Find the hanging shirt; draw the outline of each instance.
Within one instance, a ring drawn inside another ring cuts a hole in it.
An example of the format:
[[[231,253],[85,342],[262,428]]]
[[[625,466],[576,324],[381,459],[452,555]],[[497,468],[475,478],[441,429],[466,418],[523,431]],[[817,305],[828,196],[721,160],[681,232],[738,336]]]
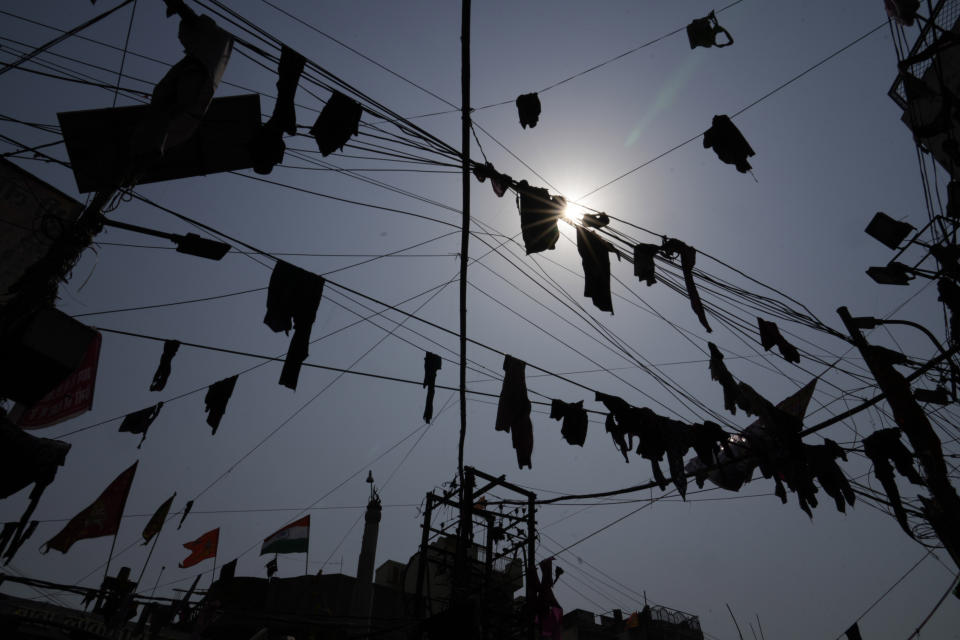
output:
[[[516,186],[518,193],[522,235],[527,255],[547,250],[553,250],[559,237],[557,223],[562,214],[566,204],[564,198],[557,196],[553,198],[545,188],[532,187],[523,179]]]
[[[582,400],[574,403],[567,403],[558,399],[553,399],[551,405],[550,419],[562,420],[561,435],[571,445],[583,446],[587,435],[588,415]]]
[[[668,257],[678,253],[681,261],[681,267],[688,296],[691,306],[701,324],[708,332],[713,332],[706,317],[704,308],[695,283],[693,271],[696,261],[696,250],[677,239],[667,239],[661,249]]]
[[[316,139],[319,149],[324,157],[342,148],[352,136],[359,134],[359,123],[363,112],[362,107],[359,103],[338,91],[334,92],[319,115],[309,133]]]
[[[279,66],[277,85],[278,93],[271,118],[261,126],[251,144],[251,149],[254,160],[254,170],[261,174],[269,174],[274,166],[282,162],[285,149],[283,134],[293,135],[297,133],[295,105],[294,100],[299,80],[305,65],[306,58],[283,44]]]
[[[516,451],[518,465],[521,469],[525,466],[532,469],[533,431],[530,417],[531,404],[528,398],[525,380],[525,363],[506,354],[503,366],[505,374],[497,410],[495,430],[511,432],[513,446]]]
[[[311,330],[321,298],[325,281],[322,277],[278,259],[271,276],[267,296],[267,310],[264,321],[272,330],[288,332],[293,326],[294,330],[280,377],[279,383],[295,390],[301,366],[309,354],[308,348]]]
[[[160,402],[155,405],[127,415],[122,422],[119,428],[118,432],[127,432],[142,435],[141,440],[137,448],[140,449],[145,438],[148,430],[152,423],[157,418],[164,402]]]
[[[164,389],[171,371],[171,363],[180,346],[180,342],[176,340],[165,340],[161,359],[150,386],[150,391],[160,391]]]
[[[638,277],[641,282],[646,282],[647,286],[650,286],[656,282],[654,256],[661,250],[659,245],[641,243],[634,246],[634,274]]]
[[[800,361],[799,353],[796,347],[790,343],[782,336],[776,323],[764,320],[758,317],[758,321],[762,347],[768,352],[776,344],[781,354],[788,362],[799,363]]]
[[[738,171],[745,173],[752,168],[746,158],[756,155],[754,151],[739,130],[726,115],[715,115],[712,121],[712,126],[705,132],[703,142],[704,148],[713,148],[719,159],[725,163],[735,165]]]
[[[234,376],[221,380],[213,384],[209,387],[205,397],[205,410],[208,414],[206,420],[208,425],[212,427],[212,433],[215,434],[223,417],[228,402],[234,389],[238,376]]]
[[[577,229],[577,248],[580,255],[584,271],[584,296],[592,299],[595,306],[602,311],[613,312],[610,288],[610,268],[609,251],[615,251],[613,246],[597,234],[578,225]]]
[[[438,355],[431,352],[426,352],[424,360],[424,380],[422,386],[428,389],[423,417],[424,421],[428,423],[432,420],[433,414],[433,404],[435,389],[436,374],[442,365],[442,359]]]
[[[710,354],[709,370],[711,374],[711,378],[719,382],[723,388],[724,404],[725,409],[736,415],[737,401],[739,390],[737,383],[726,367],[723,354],[719,350],[714,343],[708,342]]]
[[[524,129],[528,126],[532,128],[536,126],[541,110],[541,105],[537,93],[521,94],[516,100],[520,123]]]

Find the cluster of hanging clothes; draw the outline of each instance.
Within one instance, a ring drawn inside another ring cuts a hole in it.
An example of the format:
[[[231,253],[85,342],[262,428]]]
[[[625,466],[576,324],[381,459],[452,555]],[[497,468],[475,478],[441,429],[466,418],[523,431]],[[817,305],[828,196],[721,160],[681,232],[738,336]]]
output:
[[[816,385],[816,379],[775,406],[746,383],[736,381],[723,363],[723,356],[714,343],[709,343],[711,355],[709,369],[712,378],[721,384],[726,408],[735,415],[738,409],[757,420],[738,433],[729,433],[719,424],[709,421],[691,424],[663,416],[646,407],[634,407],[621,398],[595,391],[595,400],[606,408],[605,429],[625,462],[630,462],[630,451],[650,462],[654,482],[664,491],[671,483],[685,500],[690,476],[702,488],[706,479],[726,490],[737,491],[749,481],[758,467],[763,478],[774,480],[775,494],[786,504],[788,490],[796,494],[799,507],[812,517],[812,509],[820,504],[816,495],[822,490],[842,513],[855,502],[855,493],[837,461],[847,461],[846,451],[834,441],[825,438],[822,444],[811,445],[801,441],[803,417]],[[502,365],[505,373],[496,415],[495,430],[510,432],[519,468],[532,467],[533,437],[530,400],[527,395],[524,362],[507,354]],[[921,484],[911,453],[900,440],[899,428],[880,430],[864,439],[864,451],[874,466],[874,473],[885,489],[901,525],[910,534],[893,474],[894,469],[913,483]],[[584,446],[590,418],[582,400],[574,402],[553,399],[549,418],[562,422],[561,435],[571,445]],[[697,454],[688,461],[683,460],[691,449]],[[666,457],[667,473],[660,466]]]

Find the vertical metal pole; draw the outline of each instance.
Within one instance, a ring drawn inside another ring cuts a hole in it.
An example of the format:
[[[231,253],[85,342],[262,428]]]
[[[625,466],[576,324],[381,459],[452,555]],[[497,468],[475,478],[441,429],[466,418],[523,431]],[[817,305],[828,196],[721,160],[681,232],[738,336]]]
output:
[[[535,558],[536,547],[535,520],[535,504],[533,496],[529,496],[528,501],[527,526],[528,524],[527,555],[526,602],[529,613],[529,624],[528,639],[535,640],[536,634],[533,611],[535,611],[537,594],[534,591],[530,576],[534,575],[537,570]]]
[[[426,495],[426,505],[424,513],[424,522],[422,527],[422,531],[419,560],[417,570],[416,596],[415,605],[416,617],[418,622],[423,620],[425,613],[425,609],[423,599],[423,587],[428,560],[428,545],[432,516],[433,503],[434,495],[431,493]]]
[[[462,100],[462,214],[460,288],[460,352],[459,375],[460,427],[458,451],[458,478],[462,488],[464,480],[464,447],[466,431],[466,353],[467,345],[466,322],[467,271],[470,221],[470,126],[471,122],[470,109],[470,0],[462,0],[461,68]]]

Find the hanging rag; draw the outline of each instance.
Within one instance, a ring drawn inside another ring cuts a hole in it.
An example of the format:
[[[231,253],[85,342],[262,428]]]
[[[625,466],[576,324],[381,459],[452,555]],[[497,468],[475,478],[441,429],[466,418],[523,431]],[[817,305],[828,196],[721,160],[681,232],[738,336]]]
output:
[[[800,363],[800,357],[797,348],[786,340],[782,335],[776,323],[764,320],[758,317],[758,321],[761,343],[765,351],[769,351],[776,344],[782,356],[789,362],[796,363]]]
[[[745,173],[752,168],[746,158],[756,155],[754,151],[739,130],[726,115],[714,115],[712,125],[704,134],[703,144],[704,148],[713,148],[719,159],[725,163],[735,165],[739,172]]]
[[[610,267],[609,252],[616,251],[612,244],[600,237],[597,233],[578,226],[577,230],[577,248],[580,255],[584,271],[584,296],[592,299],[594,304],[598,309],[613,313],[610,285]]]
[[[722,446],[727,440],[728,436],[723,430],[721,426],[711,421],[706,421],[701,424],[694,424],[689,434],[690,442],[701,462],[707,465],[713,465],[718,461]]]
[[[506,355],[502,366],[505,373],[497,410],[495,429],[499,431],[507,431],[511,433],[513,447],[516,451],[518,465],[521,469],[525,466],[532,468],[531,458],[533,447],[533,430],[530,415],[532,406],[528,398],[525,376],[525,362]]]
[[[686,289],[691,307],[694,311],[700,323],[708,333],[712,331],[706,317],[704,308],[695,283],[693,271],[696,261],[696,250],[681,241],[674,239],[666,239],[661,250],[666,257],[672,259],[675,255],[679,254]]]
[[[847,458],[842,448],[834,441],[830,439],[825,439],[822,445],[805,445],[806,460],[812,474],[827,494],[834,499],[838,511],[845,513],[846,503],[853,507],[855,500],[855,495],[846,477],[835,460],[838,458],[846,462]]]
[[[154,375],[150,387],[150,391],[160,391],[164,389],[171,371],[171,363],[180,346],[180,342],[176,340],[165,340],[163,350],[160,362]]]
[[[513,182],[512,178],[508,175],[499,173],[489,161],[484,164],[475,164],[473,170],[475,176],[481,184],[488,178],[490,178],[493,191],[498,197],[502,197],[508,189],[512,186]]]
[[[566,204],[564,199],[559,196],[550,196],[546,188],[531,187],[524,179],[515,186],[518,192],[518,201],[522,234],[527,255],[547,250],[553,250],[559,237],[557,223],[563,212]]]
[[[944,303],[950,311],[950,340],[955,343],[960,341],[960,287],[947,278],[940,278],[937,284],[939,296],[938,300]]]
[[[137,448],[140,449],[146,437],[148,430],[152,423],[157,417],[164,403],[160,402],[152,407],[148,407],[136,412],[127,415],[123,420],[119,428],[118,432],[127,432],[141,435],[141,439]]]
[[[619,397],[596,392],[595,401],[602,402],[609,412],[605,420],[605,430],[609,433],[616,447],[624,457],[625,462],[629,463],[628,451],[632,448],[632,434],[629,445],[625,439],[632,420],[630,413],[631,407],[626,401]]]
[[[860,632],[858,623],[854,622],[845,632],[847,640],[862,640],[862,636]]]
[[[182,526],[183,523],[191,511],[193,506],[194,502],[193,500],[189,500],[185,505],[177,528],[179,530]]]
[[[280,377],[279,383],[291,389],[296,389],[301,366],[309,354],[308,348],[311,330],[322,295],[325,280],[320,276],[278,259],[271,276],[267,296],[267,310],[264,321],[274,332],[294,330]]]
[[[300,77],[304,69],[306,58],[287,46],[283,45],[279,64],[277,86],[278,93],[271,118],[261,126],[251,144],[255,171],[260,174],[269,174],[274,166],[282,162],[285,149],[282,133],[293,135],[297,133],[295,104],[294,100]]]
[[[232,52],[233,40],[229,33],[219,28],[210,17],[196,14],[183,3],[178,2],[175,11],[181,18],[177,36],[184,48],[185,56],[172,67],[155,86],[147,114],[134,133],[130,143],[134,156],[157,159],[173,148],[191,138],[202,121],[224,72]]]
[[[316,139],[319,149],[324,157],[342,148],[352,136],[359,134],[359,124],[363,111],[362,107],[359,103],[338,91],[334,92],[324,107],[310,131],[311,135]]]
[[[659,245],[640,243],[634,247],[634,274],[638,277],[641,282],[646,282],[648,287],[656,283],[654,256],[659,252],[661,247]]]
[[[582,400],[574,403],[568,403],[558,399],[552,399],[550,418],[556,420],[562,420],[561,435],[570,445],[583,446],[587,435],[588,415]]]
[[[907,522],[907,516],[902,504],[900,494],[893,473],[894,468],[913,484],[922,485],[923,481],[913,465],[913,456],[900,439],[900,431],[897,427],[876,431],[862,440],[865,455],[873,462],[875,476],[884,488],[898,523],[909,536],[915,537]]]
[[[442,359],[438,355],[431,352],[426,352],[424,360],[424,380],[422,386],[427,388],[427,394],[423,418],[426,423],[430,423],[433,416],[433,404],[435,389],[435,384],[437,372],[442,367]]]
[[[724,404],[725,409],[736,415],[737,401],[739,394],[739,387],[723,361],[724,357],[714,343],[708,342],[710,354],[709,370],[711,374],[711,378],[719,382],[723,388]]]
[[[586,227],[597,229],[603,228],[609,225],[610,219],[607,214],[600,212],[601,213],[585,214],[581,217],[581,224]]]
[[[221,380],[213,384],[209,387],[205,397],[205,410],[208,414],[206,420],[208,425],[212,427],[212,434],[215,434],[224,415],[228,401],[231,396],[235,386],[238,376],[234,376]]]
[[[527,127],[533,128],[537,125],[539,116],[541,112],[541,105],[537,93],[523,94],[517,97],[516,102],[521,126],[525,129]]]
[[[733,44],[733,39],[729,32],[718,23],[714,11],[711,11],[708,15],[702,18],[695,19],[686,27],[690,48],[693,49],[699,46],[704,48],[715,47],[722,48]],[[722,33],[728,41],[722,44],[717,42],[717,36]]]
[[[693,430],[691,426],[675,420],[658,416],[659,432],[666,454],[671,475],[670,479],[684,500],[686,495],[687,483],[683,457],[689,450],[692,440]]]

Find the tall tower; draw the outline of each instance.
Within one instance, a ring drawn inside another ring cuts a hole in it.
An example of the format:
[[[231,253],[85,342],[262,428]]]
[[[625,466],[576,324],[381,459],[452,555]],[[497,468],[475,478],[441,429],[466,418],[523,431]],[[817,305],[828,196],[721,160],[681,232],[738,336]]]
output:
[[[382,511],[381,500],[376,490],[371,472],[366,480],[370,485],[370,495],[365,514],[365,522],[353,596],[352,615],[362,619],[359,624],[365,630],[369,629],[369,625],[372,606],[374,572],[379,529]]]

